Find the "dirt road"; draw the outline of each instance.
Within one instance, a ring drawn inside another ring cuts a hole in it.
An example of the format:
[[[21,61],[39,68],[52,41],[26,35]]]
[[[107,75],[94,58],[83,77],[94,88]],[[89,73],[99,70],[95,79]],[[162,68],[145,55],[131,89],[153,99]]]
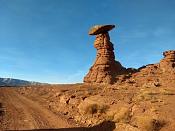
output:
[[[57,128],[71,127],[73,126],[64,119],[60,117],[60,118],[52,112],[38,104],[38,103],[27,98],[23,96],[18,93],[13,89],[7,88],[1,88],[0,91],[0,99],[2,103],[5,107],[5,114],[2,126],[1,128],[4,129],[16,130],[33,129],[38,129]]]

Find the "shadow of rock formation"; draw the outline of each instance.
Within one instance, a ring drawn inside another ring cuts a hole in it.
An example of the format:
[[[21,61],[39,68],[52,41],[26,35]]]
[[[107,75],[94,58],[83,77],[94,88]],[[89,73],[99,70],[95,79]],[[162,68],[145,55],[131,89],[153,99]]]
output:
[[[68,128],[53,129],[39,129],[25,130],[19,130],[22,131],[112,131],[116,128],[115,123],[116,122],[106,121],[96,126],[92,127],[82,127]],[[7,130],[10,131],[17,131],[15,130]]]
[[[1,102],[0,104],[0,115],[1,117],[4,113],[3,107]]]

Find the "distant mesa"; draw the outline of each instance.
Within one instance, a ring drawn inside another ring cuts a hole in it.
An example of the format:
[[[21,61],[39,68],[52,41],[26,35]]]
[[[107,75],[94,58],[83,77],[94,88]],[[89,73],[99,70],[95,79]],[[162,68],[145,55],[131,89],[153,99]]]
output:
[[[25,86],[38,85],[42,85],[47,83],[42,83],[30,81],[22,80],[18,79],[6,78],[0,78],[0,87],[9,86],[11,87],[16,86]]]

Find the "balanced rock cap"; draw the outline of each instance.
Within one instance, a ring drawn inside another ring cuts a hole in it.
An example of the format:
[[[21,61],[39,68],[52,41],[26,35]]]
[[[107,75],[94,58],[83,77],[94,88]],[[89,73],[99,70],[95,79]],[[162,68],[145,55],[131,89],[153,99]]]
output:
[[[111,30],[116,26],[114,25],[96,25],[92,27],[89,32],[89,35],[95,35],[107,32]]]

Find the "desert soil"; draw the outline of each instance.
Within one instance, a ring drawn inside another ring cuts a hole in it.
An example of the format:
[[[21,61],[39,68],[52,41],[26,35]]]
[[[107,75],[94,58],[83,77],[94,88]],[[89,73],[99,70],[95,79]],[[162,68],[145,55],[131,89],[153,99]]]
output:
[[[76,126],[76,125],[70,122],[69,122],[65,119],[60,117],[44,107],[35,101],[32,100],[23,96],[16,91],[16,89],[8,88],[1,88],[0,91],[0,100],[5,110],[4,111],[3,121],[1,121],[1,125],[0,129],[3,130],[7,129],[14,130],[34,129],[40,129],[45,128],[43,129],[52,128],[58,128],[71,127]]]
[[[175,115],[174,111],[175,107],[175,87],[174,83],[169,83],[172,85],[155,85],[152,83],[137,86],[131,82],[127,83],[121,83],[114,85],[89,85],[83,84],[61,85],[49,85],[28,87],[0,88],[0,130],[14,130],[47,129],[61,129],[66,128],[71,131],[81,129],[92,129],[91,131],[107,131],[175,131]],[[112,121],[115,125],[111,124],[112,128],[110,129],[105,127],[97,127],[106,121]]]

